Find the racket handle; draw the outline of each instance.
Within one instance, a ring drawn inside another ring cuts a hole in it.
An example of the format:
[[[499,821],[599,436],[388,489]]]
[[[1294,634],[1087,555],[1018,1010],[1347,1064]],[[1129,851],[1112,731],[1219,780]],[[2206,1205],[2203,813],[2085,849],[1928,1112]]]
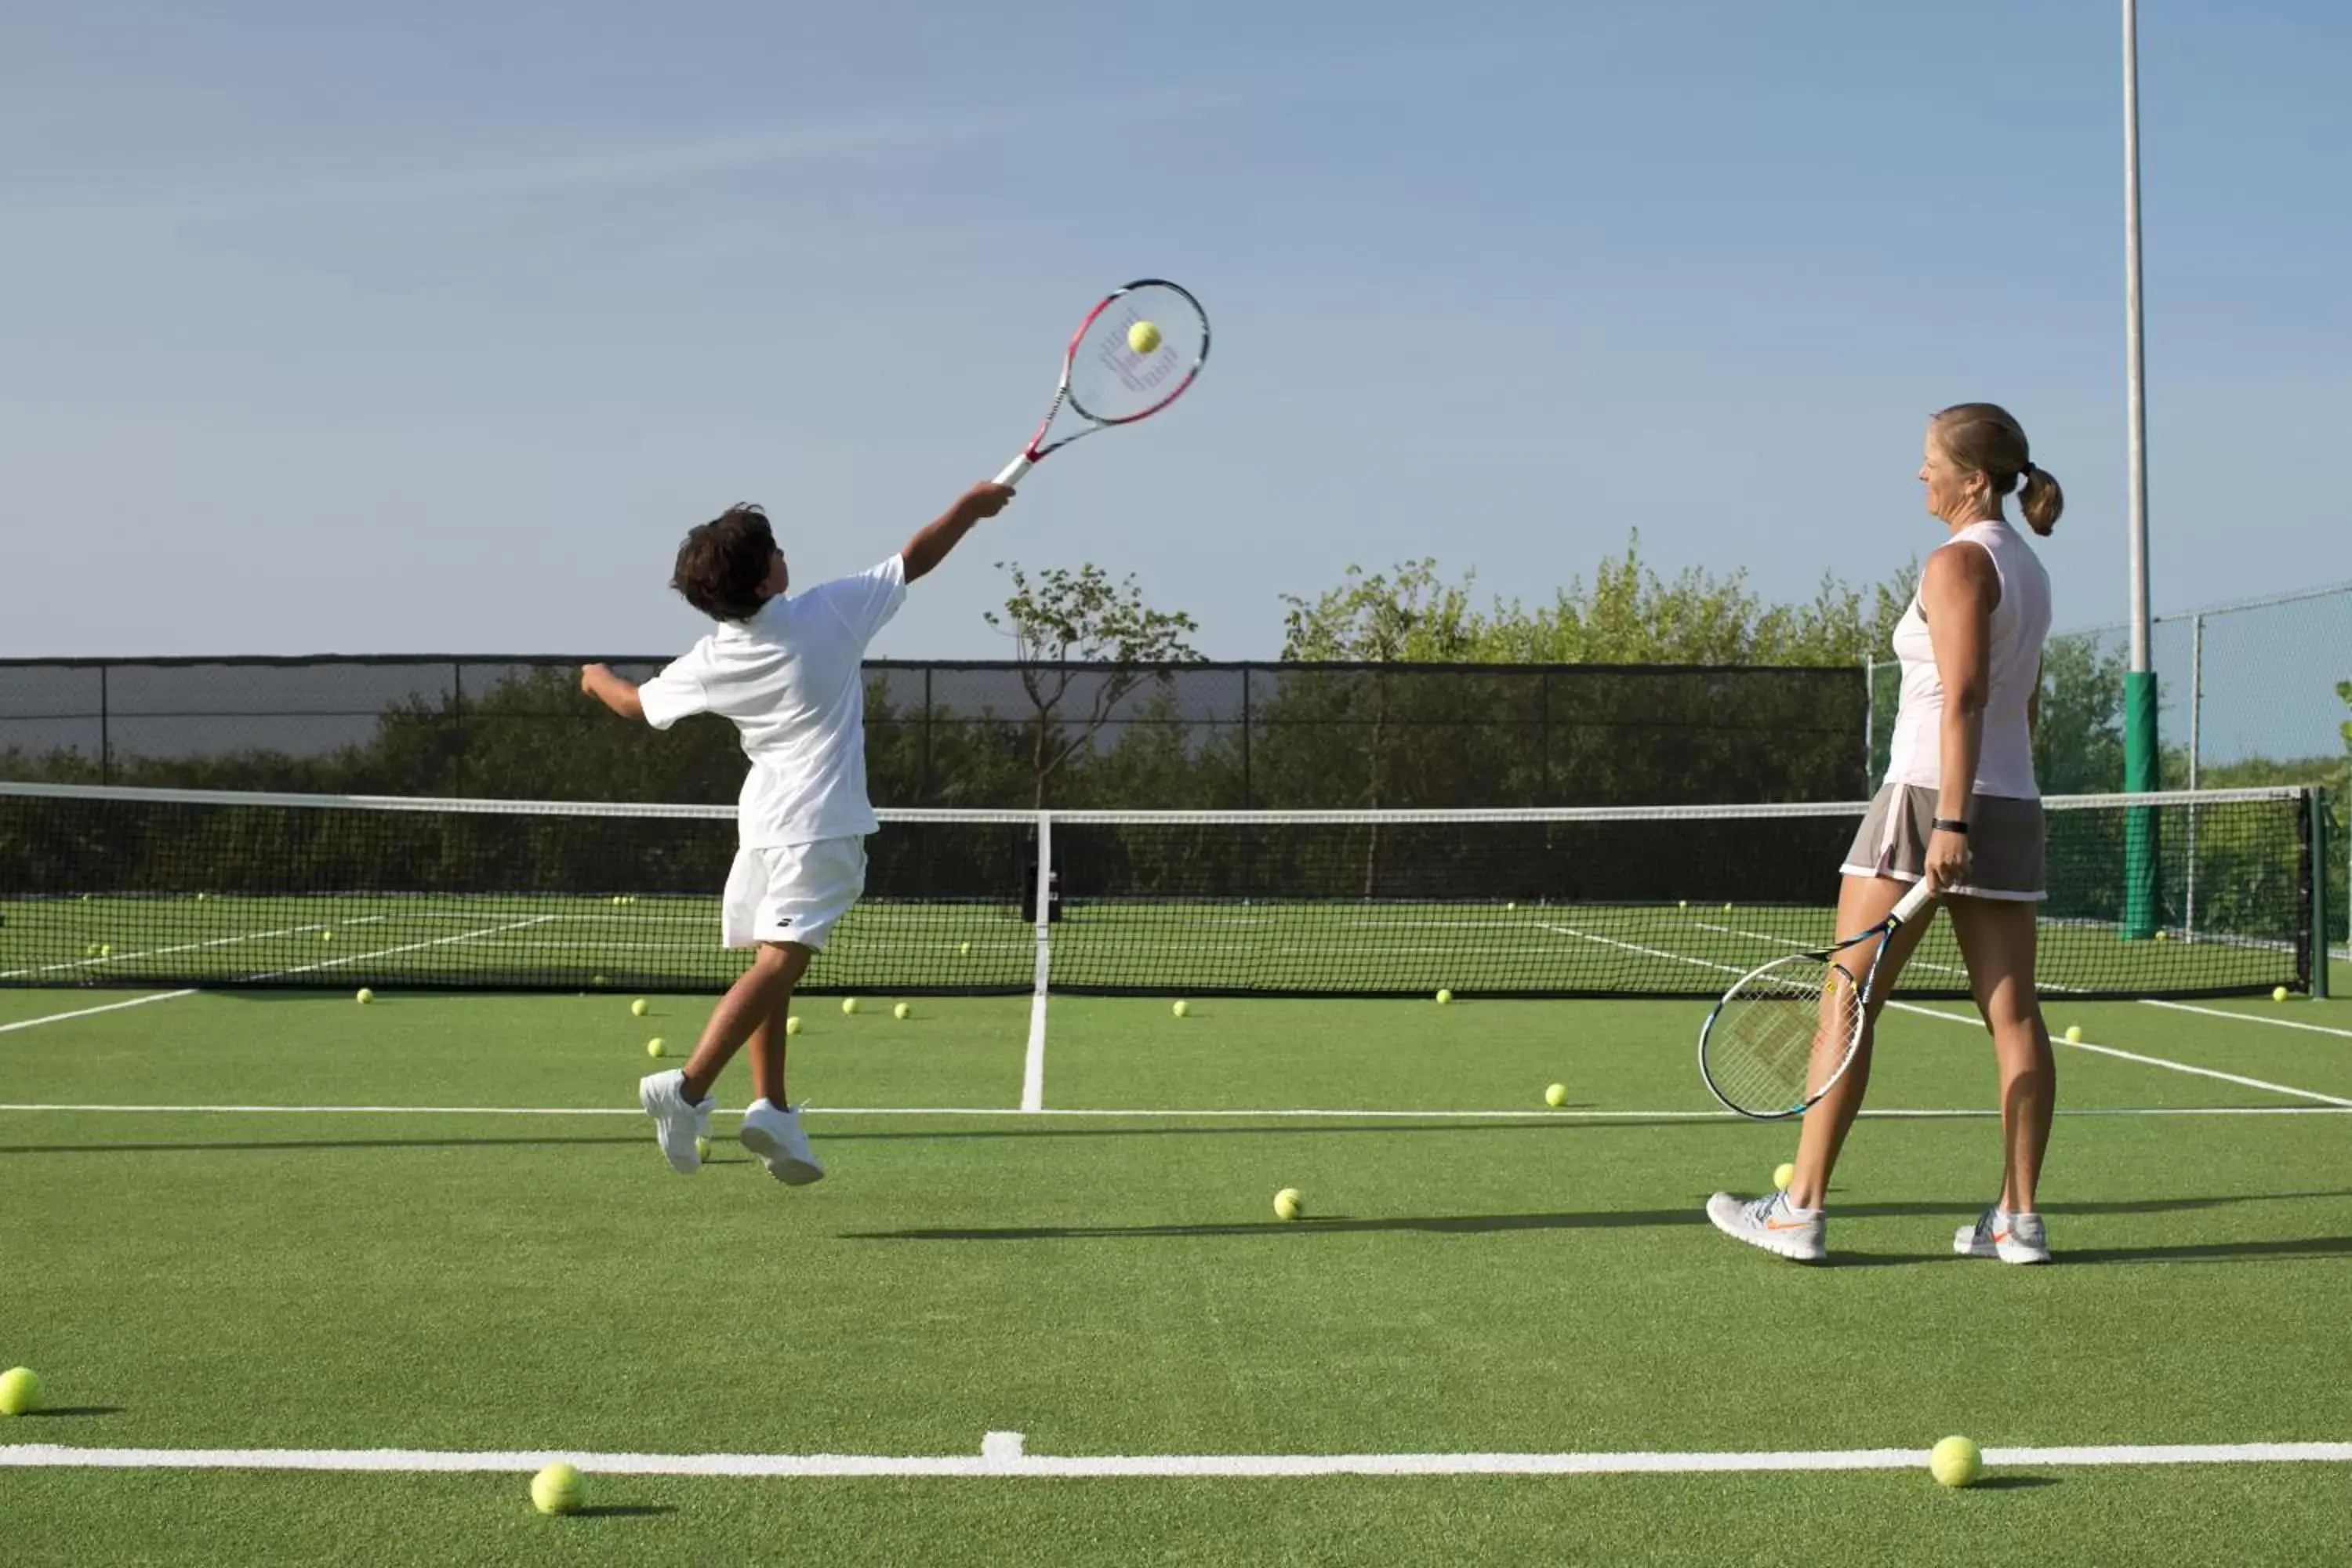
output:
[[[1015,487],[1034,466],[1034,460],[1025,453],[1017,458],[996,476],[994,482],[1004,487]]]
[[[1924,878],[1913,885],[1903,896],[1892,911],[1892,917],[1899,923],[1908,923],[1935,896],[1929,884]]]

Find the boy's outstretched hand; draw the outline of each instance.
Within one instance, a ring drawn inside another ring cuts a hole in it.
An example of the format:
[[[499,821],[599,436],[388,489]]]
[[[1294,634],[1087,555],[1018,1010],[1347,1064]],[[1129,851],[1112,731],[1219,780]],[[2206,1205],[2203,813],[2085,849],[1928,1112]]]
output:
[[[604,663],[591,663],[582,667],[580,687],[584,694],[600,701],[617,715],[633,720],[643,718],[643,709],[636,686],[613,673]]]
[[[919,531],[900,552],[906,581],[910,583],[931,572],[978,521],[998,515],[1015,495],[1011,487],[984,480],[965,491],[944,513]]]

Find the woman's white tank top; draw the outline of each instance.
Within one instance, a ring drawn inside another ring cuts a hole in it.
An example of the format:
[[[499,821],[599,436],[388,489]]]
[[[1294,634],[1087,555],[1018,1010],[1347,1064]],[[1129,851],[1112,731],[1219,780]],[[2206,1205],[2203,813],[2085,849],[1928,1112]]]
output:
[[[1990,690],[1983,721],[1982,741],[1973,793],[1986,796],[2037,798],[2028,710],[2039,680],[2043,644],[2051,623],[2051,594],[2047,573],[2022,535],[2003,520],[1988,520],[1958,530],[1946,548],[1966,542],[1987,551],[2000,584],[2000,601],[1990,617]],[[1901,696],[1893,735],[1887,783],[1940,788],[1940,725],[1945,699],[1925,614],[1916,593],[1891,641],[1901,668]]]

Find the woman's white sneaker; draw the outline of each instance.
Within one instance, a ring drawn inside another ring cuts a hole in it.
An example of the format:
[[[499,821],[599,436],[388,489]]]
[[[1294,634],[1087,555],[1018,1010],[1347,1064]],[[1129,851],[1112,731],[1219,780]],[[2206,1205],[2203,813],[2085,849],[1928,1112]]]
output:
[[[1718,1229],[1737,1239],[1795,1261],[1816,1262],[1825,1258],[1825,1217],[1822,1211],[1796,1211],[1788,1203],[1785,1189],[1751,1200],[1742,1200],[1730,1194],[1718,1192],[1709,1198],[1705,1212]]]
[[[755,1101],[745,1112],[738,1138],[744,1147],[764,1162],[772,1178],[790,1185],[806,1185],[821,1179],[824,1173],[813,1152],[795,1108],[779,1108],[764,1098]]]
[[[2010,1264],[2034,1264],[2051,1261],[2043,1218],[2038,1214],[2008,1214],[1996,1207],[1985,1210],[1973,1226],[1960,1226],[1955,1235],[1954,1251],[1963,1257],[1993,1258]]]

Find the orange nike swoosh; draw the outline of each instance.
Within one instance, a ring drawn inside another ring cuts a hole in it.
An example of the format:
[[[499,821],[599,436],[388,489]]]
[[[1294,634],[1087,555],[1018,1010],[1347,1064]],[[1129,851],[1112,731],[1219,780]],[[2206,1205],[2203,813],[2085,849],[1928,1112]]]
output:
[[[1783,1220],[1768,1217],[1765,1221],[1767,1228],[1775,1230],[1800,1227],[1811,1222],[1791,1219]]]
[[[2010,1238],[2010,1233],[2006,1231],[1995,1231],[1990,1238],[1997,1243],[2003,1242]]]

